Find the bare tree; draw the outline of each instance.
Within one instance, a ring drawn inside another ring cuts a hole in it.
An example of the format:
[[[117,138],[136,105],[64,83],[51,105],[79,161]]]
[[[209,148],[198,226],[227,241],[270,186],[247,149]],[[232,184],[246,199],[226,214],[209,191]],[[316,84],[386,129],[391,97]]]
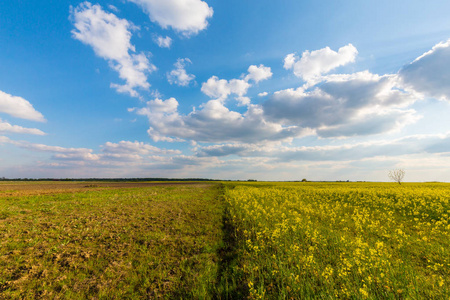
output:
[[[390,170],[388,174],[388,177],[392,180],[400,184],[401,186],[401,183],[403,180],[405,174],[405,170],[401,169],[397,169],[393,170]]]

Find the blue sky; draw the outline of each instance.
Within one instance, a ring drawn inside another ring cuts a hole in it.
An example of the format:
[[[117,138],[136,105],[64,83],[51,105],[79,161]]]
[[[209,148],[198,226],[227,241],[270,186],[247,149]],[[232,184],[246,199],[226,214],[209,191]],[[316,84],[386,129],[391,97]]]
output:
[[[72,1],[13,1],[0,2],[0,176],[41,178],[46,177],[199,177],[221,179],[294,180],[363,180],[386,181],[388,170],[400,168],[406,169],[405,181],[450,181],[450,23],[448,19],[450,3],[436,1],[367,1],[289,1],[115,0],[94,2]]]

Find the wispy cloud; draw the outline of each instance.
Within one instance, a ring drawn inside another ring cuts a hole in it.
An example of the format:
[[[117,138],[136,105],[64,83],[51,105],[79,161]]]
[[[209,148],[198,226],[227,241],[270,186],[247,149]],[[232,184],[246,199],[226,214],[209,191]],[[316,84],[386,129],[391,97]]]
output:
[[[25,134],[40,135],[44,135],[46,134],[42,131],[38,129],[34,128],[27,128],[20,126],[16,125],[12,125],[9,123],[0,119],[0,133],[4,134],[7,133],[14,133]]]
[[[154,39],[154,41],[159,47],[164,48],[170,48],[172,44],[173,40],[168,36],[164,37],[160,36],[155,36]]]
[[[444,134],[414,135],[392,140],[380,140],[369,142],[349,143],[341,145],[312,146],[294,147],[278,144],[280,143],[264,144],[246,144],[230,143],[217,145],[203,146],[197,148],[197,156],[204,157],[208,156],[219,157],[234,155],[242,157],[270,157],[279,162],[304,161],[331,161],[358,160],[379,157],[395,157],[416,154],[433,154],[446,155],[450,154],[450,133]]]
[[[175,84],[179,86],[188,86],[195,78],[196,77],[192,74],[188,74],[185,69],[187,64],[192,64],[191,60],[189,58],[185,58],[183,59],[179,58],[175,64],[174,63],[175,68],[167,74],[167,78],[170,84]]]

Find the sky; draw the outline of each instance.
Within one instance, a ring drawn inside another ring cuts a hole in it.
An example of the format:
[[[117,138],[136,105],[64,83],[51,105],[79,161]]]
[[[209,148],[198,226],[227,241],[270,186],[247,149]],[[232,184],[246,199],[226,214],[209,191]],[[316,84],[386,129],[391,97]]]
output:
[[[389,181],[388,170],[405,169],[405,181],[450,181],[450,4],[446,1],[379,1],[209,0],[114,0],[96,2],[65,0],[31,1],[12,0],[0,2],[0,178],[108,178],[127,177],[204,178],[234,180],[318,180]]]

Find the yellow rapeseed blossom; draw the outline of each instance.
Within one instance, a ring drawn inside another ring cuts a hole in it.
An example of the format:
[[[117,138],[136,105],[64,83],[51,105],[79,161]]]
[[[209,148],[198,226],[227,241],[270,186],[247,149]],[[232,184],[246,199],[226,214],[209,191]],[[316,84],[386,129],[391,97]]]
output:
[[[272,298],[282,294],[287,298],[347,298],[357,294],[362,298],[433,298],[450,299],[450,251],[448,244],[450,237],[450,184],[405,184],[401,186],[385,183],[268,183],[239,184],[226,192],[225,196],[237,234],[243,240],[241,261],[248,266],[244,271],[246,278],[252,278],[250,290],[253,298],[262,297]]]

